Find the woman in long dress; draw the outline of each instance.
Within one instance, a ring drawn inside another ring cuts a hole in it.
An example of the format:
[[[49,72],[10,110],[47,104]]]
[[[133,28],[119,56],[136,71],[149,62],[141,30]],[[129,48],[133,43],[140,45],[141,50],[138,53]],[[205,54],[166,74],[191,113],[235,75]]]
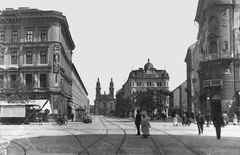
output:
[[[173,122],[174,126],[178,126],[178,114],[176,112],[173,119]]]
[[[146,138],[149,136],[149,130],[150,124],[148,119],[147,119],[145,114],[143,114],[142,116],[141,125],[142,135],[145,139]]]

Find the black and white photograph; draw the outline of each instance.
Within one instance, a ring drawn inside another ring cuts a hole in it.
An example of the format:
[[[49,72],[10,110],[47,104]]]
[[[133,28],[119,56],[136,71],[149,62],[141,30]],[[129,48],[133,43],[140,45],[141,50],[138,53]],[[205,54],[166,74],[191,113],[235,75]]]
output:
[[[72,0],[68,1],[60,0],[9,0],[1,2],[0,9],[0,155],[227,155],[235,155],[240,154],[240,23],[240,0]]]

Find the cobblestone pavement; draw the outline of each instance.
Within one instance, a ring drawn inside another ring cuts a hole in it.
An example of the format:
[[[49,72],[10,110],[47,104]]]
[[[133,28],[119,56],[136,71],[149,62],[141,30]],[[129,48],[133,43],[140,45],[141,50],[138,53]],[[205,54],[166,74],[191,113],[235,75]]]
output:
[[[197,126],[193,123],[189,126],[182,126],[179,122],[179,126],[174,127],[171,121],[163,122],[158,120],[150,121],[151,125],[150,132],[151,136],[149,138],[145,139],[140,136],[136,136],[136,129],[134,125],[134,121],[131,119],[107,118],[102,120],[97,116],[93,116],[93,123],[87,124],[79,122],[71,122],[66,126],[54,126],[50,123],[43,123],[43,125],[34,124],[26,125],[0,125],[0,140],[1,146],[6,145],[6,150],[9,155],[20,155],[24,154],[31,155],[62,155],[89,154],[93,155],[112,154],[129,154],[142,155],[146,154],[153,155],[162,153],[163,154],[178,155],[183,154],[197,154],[218,155],[224,154],[233,155],[240,154],[240,124],[234,126],[231,122],[226,127],[222,128],[222,138],[218,141],[216,137],[215,129],[212,124],[209,129],[204,126],[204,132],[202,135],[198,135]]]

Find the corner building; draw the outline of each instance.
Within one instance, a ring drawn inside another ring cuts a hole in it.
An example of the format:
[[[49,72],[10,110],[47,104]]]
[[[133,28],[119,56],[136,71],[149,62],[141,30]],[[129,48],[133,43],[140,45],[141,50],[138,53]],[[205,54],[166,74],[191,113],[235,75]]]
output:
[[[72,50],[76,47],[72,39],[69,29],[66,17],[61,12],[53,11],[44,11],[36,9],[24,8],[15,9],[9,8],[1,12],[0,17],[0,42],[1,46],[0,51],[0,79],[5,80],[20,78],[24,83],[29,84],[34,83],[34,92],[36,93],[37,99],[49,99],[50,103],[51,109],[55,114],[69,114],[71,108],[67,108],[72,101],[72,80],[71,76],[72,56]]]
[[[240,49],[239,43],[240,37],[239,33],[240,27],[240,7],[239,0],[199,0],[196,15],[195,20],[199,25],[199,29],[197,38],[198,42],[197,50],[199,53],[199,66],[197,72],[199,76],[199,83],[200,89],[198,97],[200,103],[199,108],[204,114],[208,109],[213,117],[217,113],[227,113],[229,117],[232,117],[234,111],[239,105],[239,96],[238,94],[240,86],[240,63],[239,59]]]
[[[123,86],[120,92],[118,93],[123,93],[123,97],[126,98],[132,95],[133,93],[138,92],[142,92],[148,90],[146,89],[159,90],[163,89],[165,90],[169,90],[169,75],[166,70],[160,70],[156,69],[150,61],[150,59],[148,59],[148,61],[144,66],[144,68],[140,68],[137,70],[132,70],[129,75],[129,76],[126,82]],[[163,103],[161,108],[160,109],[159,113],[165,112],[168,117],[169,99],[166,99],[166,101],[156,101]],[[129,116],[130,118],[132,115],[132,113],[130,113]],[[134,112],[134,117],[136,113],[136,109]]]

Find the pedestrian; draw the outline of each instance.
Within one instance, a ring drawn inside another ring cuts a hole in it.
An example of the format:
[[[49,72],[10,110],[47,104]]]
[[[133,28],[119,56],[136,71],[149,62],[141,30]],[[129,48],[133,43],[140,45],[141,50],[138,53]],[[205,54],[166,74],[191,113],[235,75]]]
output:
[[[71,118],[73,122],[74,115],[75,114],[71,113]]]
[[[178,118],[179,116],[177,112],[174,114],[173,121],[174,126],[178,126]]]
[[[166,115],[164,111],[163,116],[163,122],[166,122]]]
[[[141,119],[141,115],[139,110],[137,110],[137,113],[135,119],[135,123],[137,130],[137,135],[140,135],[140,129]]]
[[[149,133],[149,129],[150,125],[149,121],[144,113],[142,116],[141,125],[142,135],[145,139],[146,138],[150,135]]]
[[[228,123],[228,117],[226,113],[224,113],[222,114],[224,125],[225,127]]]
[[[205,119],[203,115],[202,116],[201,111],[199,111],[197,116],[196,117],[196,118],[198,129],[199,136],[201,134],[203,134],[203,124],[205,124]]]
[[[182,124],[183,126],[186,125],[184,126],[188,125],[188,119],[185,113],[184,113],[182,117]]]
[[[206,118],[207,123],[207,127],[210,127],[210,123],[211,119],[210,113],[211,112],[207,111],[207,114],[205,118]]]
[[[39,118],[39,125],[42,125],[42,115],[40,115]]]
[[[237,116],[234,112],[233,117],[233,125],[235,126],[237,123]]]
[[[219,113],[218,114],[217,113],[213,119],[213,123],[216,130],[217,139],[221,139],[221,127],[224,127],[224,123],[222,115]]]

